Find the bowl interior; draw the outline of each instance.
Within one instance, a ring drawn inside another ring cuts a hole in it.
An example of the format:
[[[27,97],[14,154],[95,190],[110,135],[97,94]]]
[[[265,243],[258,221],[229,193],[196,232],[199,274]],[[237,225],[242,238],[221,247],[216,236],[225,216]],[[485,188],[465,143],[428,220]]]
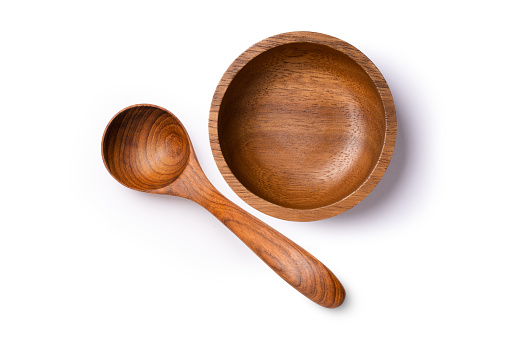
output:
[[[384,106],[378,90],[373,81],[363,68],[343,52],[321,44],[305,42],[285,44],[269,49],[255,57],[240,69],[230,83],[221,101],[218,113],[217,134],[222,155],[231,172],[244,187],[257,196],[273,204],[292,209],[314,209],[330,205],[343,199],[352,193],[366,181],[377,164],[383,148],[386,127]]]

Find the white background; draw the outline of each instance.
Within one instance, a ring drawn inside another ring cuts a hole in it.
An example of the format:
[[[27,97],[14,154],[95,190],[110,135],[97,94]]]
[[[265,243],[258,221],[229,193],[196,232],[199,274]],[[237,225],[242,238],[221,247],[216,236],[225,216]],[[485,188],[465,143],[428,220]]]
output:
[[[507,185],[508,107],[508,22],[502,1],[430,1],[421,3],[398,1],[291,1],[211,2],[131,1],[78,1],[2,1],[0,7],[0,85],[2,201],[0,235],[0,338],[324,338],[508,338],[509,311]],[[344,214],[319,222],[299,223],[278,220],[257,212],[238,198],[223,180],[213,160],[208,139],[208,114],[214,89],[229,64],[249,46],[272,35],[295,30],[317,31],[343,39],[364,52],[383,73],[393,93],[398,116],[398,136],[394,157],[384,179],[362,203]],[[335,272],[348,292],[344,305],[332,311],[313,304],[281,280],[210,214],[192,202],[178,198],[145,194],[127,189],[110,177],[101,160],[100,143],[105,124],[121,109],[137,102],[161,105],[176,114],[186,126],[204,171],[219,191],[308,250]]]

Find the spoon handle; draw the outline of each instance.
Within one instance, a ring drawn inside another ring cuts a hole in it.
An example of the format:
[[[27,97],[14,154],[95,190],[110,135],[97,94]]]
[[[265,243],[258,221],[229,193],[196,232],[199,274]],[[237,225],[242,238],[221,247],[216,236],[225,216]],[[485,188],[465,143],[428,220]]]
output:
[[[219,219],[259,257],[282,278],[301,293],[319,305],[330,308],[338,307],[343,302],[345,295],[344,288],[336,277],[329,269],[313,256],[301,247],[265,223],[251,215],[214,190],[207,197],[209,202],[204,206]]]
[[[208,210],[225,225],[259,257],[282,278],[301,293],[319,305],[329,308],[338,307],[343,302],[345,295],[343,286],[332,272],[317,259],[297,244],[263,222],[245,211],[218,192],[207,180],[203,179],[200,185],[194,185],[193,194],[187,197],[203,206]],[[180,197],[188,195],[180,193]]]
[[[297,244],[252,215],[248,213],[225,197],[208,181],[197,160],[193,153],[185,170],[172,184],[164,188],[152,192],[178,196],[192,200],[206,208],[241,240],[259,257],[283,279],[306,297],[320,305],[329,308],[335,308],[342,304],[345,296],[345,291],[342,285],[333,273],[317,259]]]

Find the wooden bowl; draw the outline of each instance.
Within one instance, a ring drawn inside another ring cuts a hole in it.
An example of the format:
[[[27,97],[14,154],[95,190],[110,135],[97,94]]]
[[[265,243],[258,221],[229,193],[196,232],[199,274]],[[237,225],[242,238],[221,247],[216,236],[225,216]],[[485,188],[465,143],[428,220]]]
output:
[[[296,221],[310,221],[332,217],[353,207],[369,194],[381,178],[388,165],[394,149],[397,129],[395,108],[389,88],[381,73],[365,55],[349,44],[331,36],[309,32],[292,32],[273,36],[254,45],[237,58],[224,74],[215,92],[210,110],[209,133],[213,155],[221,173],[229,185],[245,202],[262,212],[278,218]]]

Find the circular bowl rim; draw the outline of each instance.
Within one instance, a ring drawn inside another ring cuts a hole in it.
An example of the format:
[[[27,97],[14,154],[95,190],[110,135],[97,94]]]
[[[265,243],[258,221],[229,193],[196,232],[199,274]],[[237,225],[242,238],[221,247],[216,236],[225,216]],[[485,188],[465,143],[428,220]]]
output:
[[[380,181],[388,166],[394,150],[396,140],[397,126],[395,107],[390,90],[383,76],[371,60],[356,48],[343,40],[321,33],[301,31],[296,31],[275,35],[260,41],[246,50],[231,64],[222,77],[215,91],[211,105],[209,116],[209,139],[214,159],[223,177],[235,193],[250,206],[268,215],[281,219],[292,221],[314,221],[329,218],[344,212],[356,205],[368,195]],[[340,200],[328,205],[310,209],[300,209],[284,207],[268,201],[249,191],[236,177],[232,172],[224,159],[218,137],[218,122],[219,112],[224,95],[230,84],[238,72],[248,63],[257,56],[270,49],[283,45],[292,43],[313,43],[327,46],[347,55],[365,71],[373,82],[377,89],[383,104],[385,116],[385,129],[384,142],[376,165],[365,181],[352,193]]]

